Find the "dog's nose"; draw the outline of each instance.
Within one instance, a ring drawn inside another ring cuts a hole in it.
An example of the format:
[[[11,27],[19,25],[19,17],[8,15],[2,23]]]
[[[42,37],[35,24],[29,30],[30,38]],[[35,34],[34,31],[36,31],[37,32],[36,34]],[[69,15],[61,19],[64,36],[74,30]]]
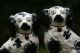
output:
[[[22,30],[29,30],[30,28],[30,27],[27,23],[23,23],[21,27]]]
[[[56,15],[55,19],[53,20],[57,22],[62,22],[64,20],[62,16],[61,18],[61,15]]]

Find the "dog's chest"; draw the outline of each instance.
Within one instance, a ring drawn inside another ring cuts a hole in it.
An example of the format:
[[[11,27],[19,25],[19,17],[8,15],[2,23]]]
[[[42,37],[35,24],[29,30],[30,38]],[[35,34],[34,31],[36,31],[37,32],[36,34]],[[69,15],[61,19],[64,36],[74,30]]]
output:
[[[60,40],[65,39],[63,36],[64,32],[63,31],[61,32],[57,32],[57,30],[50,30],[47,32],[45,32],[45,38],[49,40],[52,38],[56,40]]]
[[[67,29],[63,29],[61,32],[58,32],[56,29],[52,29],[46,32],[45,32],[45,38],[44,39],[45,44],[47,44],[49,48],[51,46],[52,49],[54,47],[55,49],[56,45],[59,45],[60,50],[59,51],[60,51],[60,53],[71,53],[72,50],[74,46],[73,46],[73,44],[71,43],[72,42],[71,37],[72,37],[71,35],[73,35],[71,34],[71,31],[69,31]],[[55,46],[53,46],[54,44]],[[58,43],[56,44],[56,43]],[[52,45],[52,46],[51,45]],[[57,48],[58,48],[58,47]]]
[[[10,52],[13,53],[20,53],[24,52],[25,46],[26,48],[27,47],[29,43],[29,41],[23,40],[23,41],[18,38],[17,39],[13,41],[15,42],[11,45],[13,46],[10,46],[10,50],[11,48]],[[26,45],[27,45],[27,46],[26,46]]]
[[[44,36],[46,37],[44,38],[50,40],[52,38],[56,40],[63,41],[64,40],[68,40],[70,38],[71,34],[70,30],[68,29],[67,28],[66,26],[64,27],[59,28],[61,27],[51,27],[51,29],[44,33],[46,34]],[[60,29],[61,29],[61,30],[60,31]]]
[[[17,37],[16,39],[12,40],[13,43],[11,47],[10,45],[11,50],[9,51],[12,53],[24,53],[25,49],[27,49],[29,45],[31,45],[33,43],[37,42],[35,37],[31,36],[30,35],[28,40],[25,39],[25,37],[21,36]]]

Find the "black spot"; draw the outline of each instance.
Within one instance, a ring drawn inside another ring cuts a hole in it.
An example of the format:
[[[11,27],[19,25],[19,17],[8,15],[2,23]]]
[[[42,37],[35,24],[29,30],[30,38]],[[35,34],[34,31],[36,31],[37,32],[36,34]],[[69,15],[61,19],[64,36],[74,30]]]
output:
[[[48,44],[48,49],[50,53],[60,53],[61,47],[61,46],[60,42],[53,39],[51,39],[51,40]]]
[[[9,31],[9,33],[11,37],[16,37],[16,26],[15,25],[16,21],[14,20],[15,19],[10,17],[8,20],[8,25],[10,33]]]
[[[35,45],[35,43],[32,43],[31,45],[28,45],[28,47],[27,48],[25,48],[25,53],[37,53],[37,45]],[[26,47],[26,46],[25,46]]]
[[[76,50],[80,50],[80,41],[76,43],[75,44],[75,48]]]
[[[16,44],[17,48],[21,47],[21,43],[22,43],[19,38],[15,40],[16,43],[12,45],[15,46]]]
[[[25,14],[21,12],[19,13],[18,14],[18,15],[22,15],[24,18]]]
[[[60,7],[59,6],[55,6],[55,9],[59,9]]]
[[[71,33],[68,32],[70,31],[65,31],[63,35],[65,38],[66,39],[68,39],[70,37]]]
[[[0,49],[0,53],[10,53],[9,50],[8,50],[5,48],[1,50]]]

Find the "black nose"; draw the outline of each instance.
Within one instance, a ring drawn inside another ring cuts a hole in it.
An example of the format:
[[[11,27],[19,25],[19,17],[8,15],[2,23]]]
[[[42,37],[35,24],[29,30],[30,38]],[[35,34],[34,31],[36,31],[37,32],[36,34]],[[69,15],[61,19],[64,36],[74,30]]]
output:
[[[64,20],[62,16],[60,15],[56,15],[55,19],[53,20],[57,22],[62,22]]]
[[[30,27],[27,23],[23,23],[21,27],[22,30],[29,30],[30,28]]]

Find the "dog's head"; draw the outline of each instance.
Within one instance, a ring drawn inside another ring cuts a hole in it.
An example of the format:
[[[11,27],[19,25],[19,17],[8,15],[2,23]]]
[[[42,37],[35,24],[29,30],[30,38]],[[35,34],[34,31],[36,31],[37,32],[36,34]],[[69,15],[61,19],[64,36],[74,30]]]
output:
[[[9,29],[13,32],[11,33],[16,32],[14,34],[17,32],[25,34],[30,34],[32,31],[33,18],[35,15],[36,14],[32,14],[25,12],[21,12],[14,15],[11,15],[9,19],[10,21],[10,27],[11,29]],[[11,27],[12,27],[13,28],[11,28]]]
[[[54,26],[58,26],[59,27],[67,25],[69,26],[72,19],[70,16],[71,16],[70,9],[69,8],[65,8],[60,6],[55,6],[53,7],[52,7],[48,9],[44,9],[45,14],[49,16],[50,18],[51,16],[51,25]]]

